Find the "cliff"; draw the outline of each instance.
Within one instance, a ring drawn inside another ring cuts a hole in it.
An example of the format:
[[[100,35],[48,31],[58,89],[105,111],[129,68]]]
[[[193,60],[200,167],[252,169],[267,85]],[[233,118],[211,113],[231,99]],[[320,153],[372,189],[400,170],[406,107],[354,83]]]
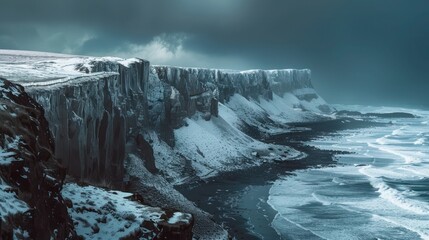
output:
[[[268,131],[269,127],[292,120],[311,119],[316,115],[329,112],[330,108],[315,92],[311,84],[311,74],[309,70],[263,70],[235,71],[157,66],[150,67],[149,62],[139,59],[100,58],[82,57],[51,57],[47,56],[29,57],[15,56],[2,62],[1,75],[24,86],[26,90],[46,111],[45,115],[48,121],[56,143],[55,157],[68,169],[68,173],[78,179],[109,184],[121,184],[124,176],[124,161],[128,153],[137,153],[145,162],[145,166],[156,172],[156,164],[162,160],[152,156],[147,140],[147,131],[154,129],[163,142],[173,148],[178,140],[175,131],[187,124],[186,119],[199,114],[206,120],[219,116],[219,111],[228,124],[244,131],[248,127],[255,127],[262,131]]]
[[[171,87],[164,89],[171,98],[165,103],[166,110],[166,121],[169,126],[177,127],[181,126],[181,120],[185,117],[189,117],[193,115],[197,112],[205,113],[207,119],[210,119],[211,115],[218,117],[218,102],[227,105],[235,111],[241,111],[249,106],[234,106],[234,103],[229,104],[232,97],[236,95],[249,101],[258,103],[261,113],[259,119],[246,119],[243,115],[242,121],[254,126],[256,122],[263,120],[270,120],[271,115],[277,115],[268,107],[261,106],[261,101],[278,103],[279,98],[289,97],[294,99],[283,99],[283,104],[291,106],[291,110],[296,110],[309,111],[313,113],[328,113],[332,110],[315,91],[311,83],[311,71],[307,69],[299,70],[294,69],[274,70],[256,70],[240,71],[209,69],[186,68],[159,66],[154,66],[151,71],[160,80]],[[282,110],[284,114],[293,114],[294,111]]]
[[[110,184],[116,184],[122,182],[124,171],[123,161],[126,156],[126,144],[130,136],[137,135],[139,129],[143,127],[146,108],[145,83],[148,76],[148,62],[141,60],[132,61],[128,67],[108,60],[101,62],[93,60],[87,60],[87,62],[75,64],[74,69],[86,73],[76,77],[58,82],[53,81],[41,82],[34,84],[23,84],[27,90],[47,111],[46,116],[51,125],[51,129],[57,145],[56,156],[69,170],[69,174],[79,179],[88,180],[97,182],[106,181]],[[89,70],[85,65],[91,66]]]
[[[76,234],[73,223],[67,212],[67,208],[61,192],[66,171],[58,164],[53,155],[55,145],[49,130],[49,125],[44,116],[44,109],[26,93],[22,87],[0,78],[0,203],[0,239],[7,239],[51,239],[76,239]]]
[[[332,110],[312,87],[310,70],[259,70],[239,71],[153,66],[143,59],[98,58],[90,57],[38,55],[0,55],[0,75],[24,86],[26,91],[43,109],[56,147],[52,149],[53,155],[65,168],[68,174],[77,180],[107,187],[114,187],[140,193],[144,198],[146,204],[168,208],[176,208],[180,211],[191,213],[195,218],[194,234],[203,239],[226,238],[226,232],[211,220],[209,215],[196,207],[173,188],[171,185],[183,183],[195,178],[207,178],[220,172],[231,171],[259,165],[268,161],[281,161],[301,158],[303,154],[289,147],[265,143],[255,139],[287,129],[287,123],[295,121],[311,121],[325,116]],[[183,238],[189,238],[193,220],[178,226],[163,225],[170,231],[181,229]],[[87,228],[78,230],[90,236],[99,236],[101,222],[94,222]],[[82,208],[70,207],[69,214],[81,218]],[[81,189],[73,190],[68,187],[64,194],[89,191]],[[150,226],[160,227],[164,220],[159,219]],[[95,196],[87,201],[97,201]],[[84,210],[91,212],[94,207]]]
[[[111,191],[91,186],[82,186],[72,183],[64,184],[66,169],[56,161],[54,156],[55,144],[49,129],[49,124],[44,115],[44,109],[24,91],[23,87],[0,78],[0,239],[83,239],[154,239],[192,239],[192,230],[194,219],[192,215],[169,209],[148,206],[141,195],[117,191]]]

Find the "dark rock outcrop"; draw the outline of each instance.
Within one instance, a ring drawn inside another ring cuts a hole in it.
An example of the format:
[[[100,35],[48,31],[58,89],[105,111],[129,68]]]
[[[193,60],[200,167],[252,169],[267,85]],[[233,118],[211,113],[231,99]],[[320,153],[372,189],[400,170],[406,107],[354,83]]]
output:
[[[147,170],[152,173],[156,173],[157,169],[155,163],[155,159],[153,154],[153,150],[150,144],[144,138],[141,134],[138,134],[136,138],[136,144],[137,150],[140,156],[144,161],[144,165]]]
[[[55,155],[68,170],[68,174],[82,180],[116,186],[121,186],[124,174],[124,160],[126,156],[126,143],[136,136],[145,125],[147,113],[147,98],[146,93],[149,63],[142,60],[137,60],[128,66],[121,65],[115,62],[104,61],[102,62],[92,61],[88,64],[92,68],[77,68],[89,75],[77,79],[72,83],[53,85],[48,88],[37,86],[29,86],[28,91],[46,110],[46,117],[51,124],[51,128],[57,146]]]
[[[158,222],[158,227],[160,228],[160,232],[158,236],[159,239],[166,240],[172,239],[179,240],[187,240],[192,239],[193,235],[192,229],[194,225],[194,219],[191,214],[182,214],[187,216],[182,220],[179,220],[175,222],[170,222],[170,219],[174,218],[175,214],[181,214],[183,213],[171,211],[166,211],[166,221]]]
[[[61,195],[62,186],[65,176],[65,169],[54,159],[54,141],[51,135],[48,122],[45,118],[43,108],[25,92],[22,87],[0,78],[0,151],[3,151],[0,163],[0,183],[7,185],[7,189],[2,188],[0,190],[15,194],[16,200],[10,198],[5,200],[9,207],[20,201],[27,203],[28,210],[24,212],[17,211],[8,216],[2,216],[0,234],[2,239],[16,238],[49,239],[75,239],[76,235],[73,224],[68,214],[65,202]]]

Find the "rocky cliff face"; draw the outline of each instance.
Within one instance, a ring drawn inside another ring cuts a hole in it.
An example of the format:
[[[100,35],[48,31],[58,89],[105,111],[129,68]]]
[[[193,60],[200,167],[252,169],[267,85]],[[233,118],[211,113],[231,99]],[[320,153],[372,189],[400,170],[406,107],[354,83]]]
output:
[[[0,53],[0,75],[25,86],[26,90],[45,110],[44,114],[49,123],[55,144],[51,144],[50,152],[65,168],[69,174],[77,179],[106,186],[120,186],[125,182],[138,186],[137,190],[153,205],[160,204],[166,208],[181,207],[177,210],[194,213],[196,224],[196,235],[203,238],[226,238],[226,232],[212,221],[208,215],[195,207],[171,187],[171,183],[178,183],[197,177],[203,178],[212,176],[219,172],[236,170],[261,164],[266,161],[298,158],[300,153],[288,147],[267,144],[250,137],[243,130],[255,128],[257,132],[271,131],[277,127],[283,131],[285,122],[307,119],[329,112],[330,108],[312,88],[310,70],[266,70],[234,71],[156,66],[149,67],[149,62],[139,59],[100,58],[65,56],[61,57],[35,56],[25,57],[7,56],[4,62]],[[84,226],[80,231],[90,236],[100,236],[100,221],[93,218],[94,222],[89,225],[84,221],[80,221]],[[4,196],[11,199],[18,199],[14,212],[25,212],[30,208],[5,187]],[[179,226],[169,226],[163,229],[182,231],[184,238],[190,238],[193,221]],[[80,214],[96,211],[93,207],[83,209],[80,205],[72,207],[71,213],[81,218]],[[71,197],[76,192],[87,192],[82,190],[68,189]],[[132,169],[124,162],[133,158]],[[49,143],[42,141],[43,146]],[[68,230],[72,235],[74,230]]]
[[[274,120],[261,104],[274,101],[280,98],[287,103],[288,99],[281,98],[288,94],[294,97],[293,107],[305,111],[327,112],[331,109],[322,100],[313,105],[311,101],[321,99],[311,86],[310,70],[256,70],[237,72],[220,70],[170,67],[158,66],[150,67],[147,61],[136,59],[125,60],[114,58],[66,58],[44,60],[33,63],[37,72],[29,72],[25,75],[4,73],[13,80],[23,84],[31,96],[46,109],[46,115],[56,142],[55,156],[68,170],[69,174],[79,179],[110,184],[121,183],[124,175],[124,160],[128,153],[139,153],[154,173],[156,171],[155,158],[140,149],[147,147],[141,136],[144,129],[155,129],[163,141],[174,147],[176,138],[173,130],[185,125],[185,119],[199,113],[204,119],[208,120],[219,115],[219,104],[225,105],[249,119],[243,121],[248,125],[257,125],[260,119],[270,122]],[[251,106],[248,112],[239,112]],[[13,66],[19,70],[19,63]]]
[[[0,239],[83,239],[164,239],[192,239],[193,215],[173,210],[147,206],[144,198],[140,195],[117,191],[112,191],[90,186],[82,186],[72,183],[64,184],[66,169],[57,162],[54,156],[55,146],[43,108],[25,92],[23,87],[0,78]],[[140,135],[137,139],[138,145],[143,151],[150,153],[150,146]]]
[[[54,157],[54,142],[49,129],[49,125],[44,116],[44,110],[40,105],[25,93],[22,87],[0,78],[0,215],[1,219],[0,230],[0,239],[75,239],[76,235],[73,224],[67,212],[66,205],[62,197],[61,192],[65,175],[65,169],[57,163]]]
[[[123,161],[126,155],[126,143],[144,127],[146,111],[146,87],[149,66],[148,62],[141,60],[135,60],[126,66],[112,61],[101,61],[90,60],[74,65],[75,71],[86,73],[66,83],[47,83],[47,85],[28,85],[27,88],[31,95],[46,109],[46,117],[50,123],[57,147],[55,153],[56,157],[68,168],[69,174],[79,179],[99,182],[103,181],[107,184],[114,184],[122,182],[124,171]]]
[[[287,92],[292,92],[295,90],[303,88],[312,88],[311,81],[311,74],[309,70],[262,70],[234,71],[210,69],[184,68],[160,66],[155,66],[153,68],[159,79],[177,89],[182,96],[181,100],[186,111],[190,116],[197,111],[207,111],[211,109],[211,103],[210,98],[218,100],[223,103],[227,102],[232,95],[239,94],[246,98],[250,98],[257,99],[261,97],[271,100],[273,92],[282,95]]]
[[[178,99],[180,109],[176,109],[172,108],[173,113],[177,111],[179,116],[184,115],[191,116],[197,111],[211,113],[216,116],[217,114],[217,106],[216,102],[227,103],[233,94],[238,94],[247,99],[253,99],[257,101],[261,97],[268,100],[273,100],[273,93],[282,96],[286,93],[293,93],[303,100],[311,101],[311,99],[320,97],[314,92],[311,94],[299,93],[295,91],[302,89],[313,89],[311,82],[311,71],[307,69],[301,70],[292,69],[278,70],[260,70],[234,71],[210,69],[184,68],[160,66],[153,66],[152,72],[162,81],[175,89],[180,95],[171,90],[171,99]],[[324,111],[329,109],[320,109]]]
[[[273,100],[273,96],[282,97],[286,94],[290,94],[300,102],[296,108],[305,111],[328,113],[332,110],[323,100],[311,105],[312,100],[320,100],[319,95],[315,92],[311,83],[311,71],[307,69],[301,70],[292,69],[278,70],[257,70],[239,71],[208,69],[187,68],[160,66],[154,66],[151,70],[155,82],[159,79],[164,85],[164,108],[159,108],[156,114],[165,117],[155,121],[165,121],[164,126],[168,126],[171,128],[177,128],[183,125],[183,118],[192,116],[197,112],[201,112],[207,121],[213,116],[217,117],[219,113],[219,103],[228,105],[231,97],[238,95],[248,100],[259,103],[261,99],[269,102]],[[271,121],[268,112],[259,116],[259,121]],[[256,121],[245,121],[246,124],[254,125]],[[165,136],[171,136],[171,133],[164,133]],[[164,128],[160,131],[166,131],[170,128]],[[167,138],[165,140],[173,144],[171,140]],[[233,110],[239,111],[242,109],[235,109],[231,106]],[[248,106],[234,106],[239,108]]]

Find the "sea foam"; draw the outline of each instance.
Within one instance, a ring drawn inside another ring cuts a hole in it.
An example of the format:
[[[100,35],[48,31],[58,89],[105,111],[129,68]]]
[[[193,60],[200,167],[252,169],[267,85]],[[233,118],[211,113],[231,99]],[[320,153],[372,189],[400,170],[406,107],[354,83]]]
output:
[[[325,136],[307,143],[308,145],[327,150],[350,151],[354,154],[337,155],[336,159],[343,165],[337,167],[296,171],[296,175],[277,180],[270,190],[269,204],[279,213],[272,225],[280,233],[293,239],[300,239],[304,235],[287,235],[293,229],[287,225],[292,223],[308,232],[312,233],[313,238],[344,239],[429,239],[429,203],[425,200],[429,194],[429,186],[425,183],[429,177],[429,150],[426,143],[429,135],[427,128],[429,117],[429,111],[409,110],[421,118],[398,119],[383,127],[353,130],[346,130],[332,136]],[[376,108],[370,110],[376,112]]]

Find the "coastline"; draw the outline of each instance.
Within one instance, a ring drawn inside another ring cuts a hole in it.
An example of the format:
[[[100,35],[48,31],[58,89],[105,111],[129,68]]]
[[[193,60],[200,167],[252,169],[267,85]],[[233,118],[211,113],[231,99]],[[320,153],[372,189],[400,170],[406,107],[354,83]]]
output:
[[[322,150],[306,145],[306,141],[341,130],[370,127],[377,123],[366,121],[357,121],[353,119],[343,118],[318,122],[290,124],[296,130],[283,133],[262,140],[266,142],[290,146],[308,155],[300,160],[266,163],[260,166],[238,171],[220,174],[203,182],[199,181],[176,187],[182,194],[202,209],[213,215],[213,220],[227,229],[230,235],[236,239],[284,239],[270,226],[277,213],[267,202],[272,183],[279,178],[292,174],[296,170],[324,167],[335,166],[337,162],[333,159],[334,155],[342,152]]]

